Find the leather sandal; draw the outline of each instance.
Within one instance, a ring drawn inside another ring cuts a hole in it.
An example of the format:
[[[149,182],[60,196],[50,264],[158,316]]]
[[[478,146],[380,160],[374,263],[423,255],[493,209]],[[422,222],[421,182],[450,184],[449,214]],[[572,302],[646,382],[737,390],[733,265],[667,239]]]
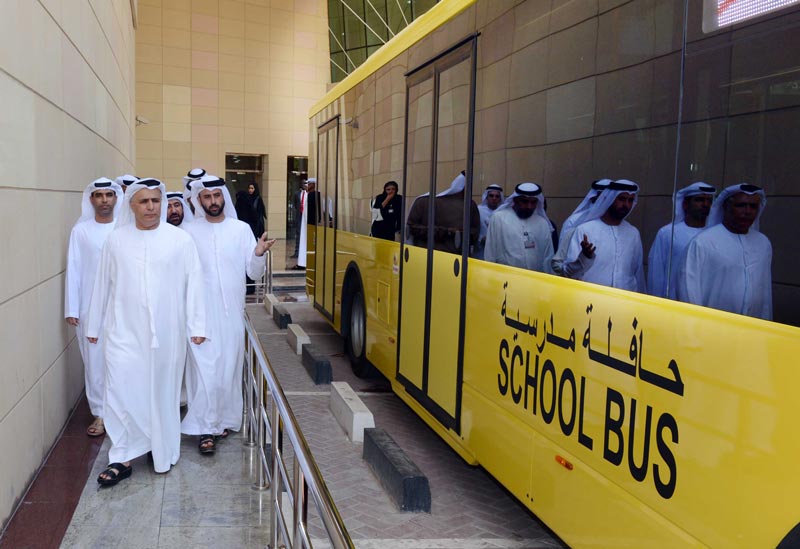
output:
[[[131,476],[132,472],[132,466],[130,465],[126,466],[117,462],[109,464],[105,470],[98,476],[97,481],[100,484],[104,486],[114,486],[120,481]],[[103,478],[104,474],[107,478]]]
[[[209,455],[215,453],[215,437],[210,434],[206,434],[200,435],[198,447],[201,454]]]

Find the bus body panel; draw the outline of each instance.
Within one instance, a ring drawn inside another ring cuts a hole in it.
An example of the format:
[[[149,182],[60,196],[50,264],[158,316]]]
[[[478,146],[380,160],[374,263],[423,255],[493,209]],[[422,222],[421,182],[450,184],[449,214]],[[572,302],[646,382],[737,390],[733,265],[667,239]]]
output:
[[[418,316],[423,305],[414,290],[425,285],[427,250],[370,238],[357,218],[336,226],[336,299],[332,324],[340,332],[347,319],[341,318],[342,288],[347,265],[357,265],[364,287],[367,318],[367,357],[392,383],[393,390],[468,463],[479,463],[571,545],[775,547],[799,521],[793,497],[800,489],[795,463],[800,451],[800,433],[793,423],[800,414],[800,371],[793,366],[800,354],[800,332],[798,328],[469,259],[465,303],[463,381],[454,391],[461,396],[460,431],[447,428],[398,380],[398,374],[422,387],[424,325],[404,319]],[[356,130],[345,121],[357,119],[366,109],[358,94],[375,98],[375,74],[402,84],[402,75],[471,32],[480,32],[478,92],[484,102],[489,91],[481,90],[481,79],[498,76],[500,62],[481,49],[488,41],[496,48],[507,42],[502,32],[520,22],[491,16],[504,3],[444,1],[420,20],[426,32],[412,29],[357,69],[342,88],[337,87],[311,111],[312,152],[317,128],[335,116],[342,116],[341,139]],[[551,159],[575,166],[573,180],[583,185],[590,180],[573,159],[596,147],[595,169],[607,167],[602,155],[615,135],[531,146],[546,131],[561,132],[563,123],[584,120],[578,113],[543,115],[540,100],[557,98],[560,90],[550,89],[523,97],[497,97],[492,112],[484,110],[481,127],[508,139],[507,150],[483,152],[482,163],[504,160],[534,181],[544,180]],[[375,153],[376,176],[356,175],[358,192],[348,189],[355,162],[344,150],[339,171],[340,185],[364,211],[385,180],[378,180],[378,167],[388,158]],[[670,157],[675,121],[636,132],[643,149],[620,148],[625,154],[654,165],[661,162],[647,147]],[[518,2],[513,15],[531,17],[529,48],[548,35],[548,3]],[[443,265],[433,270],[434,299],[457,286]],[[654,14],[625,17],[599,13],[599,25],[636,24]],[[622,57],[605,59],[610,72],[596,77],[598,87],[629,61]],[[401,294],[398,275],[406,250],[419,268],[409,271]],[[456,315],[433,308],[432,330],[457,320]],[[314,296],[316,259],[310,244],[307,275],[309,295]],[[540,113],[527,134],[513,123],[529,110]],[[448,29],[454,14],[458,12],[457,30],[431,38],[434,29]],[[385,121],[390,130],[375,127],[375,141],[398,128]],[[389,102],[395,120],[397,97],[376,99]],[[666,63],[673,43],[653,63]],[[638,51],[643,71],[651,54]],[[596,125],[608,124],[608,114],[598,113]],[[441,403],[450,389],[442,377]],[[528,84],[511,76],[519,92]],[[652,100],[666,104],[670,98],[660,95]],[[582,79],[569,88],[581,93]],[[434,264],[447,256],[435,251]],[[508,126],[493,126],[505,116]],[[705,54],[695,50],[693,62]],[[475,140],[490,138],[479,131]],[[425,48],[413,46],[425,39]]]

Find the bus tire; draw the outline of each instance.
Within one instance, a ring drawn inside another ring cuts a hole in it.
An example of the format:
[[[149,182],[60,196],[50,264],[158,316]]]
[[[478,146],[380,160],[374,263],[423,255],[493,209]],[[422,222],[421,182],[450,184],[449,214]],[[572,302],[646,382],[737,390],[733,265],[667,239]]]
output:
[[[356,284],[350,295],[345,336],[345,349],[351,364],[352,369],[355,375],[360,378],[370,377],[374,369],[366,358],[366,309],[363,291],[360,284]]]

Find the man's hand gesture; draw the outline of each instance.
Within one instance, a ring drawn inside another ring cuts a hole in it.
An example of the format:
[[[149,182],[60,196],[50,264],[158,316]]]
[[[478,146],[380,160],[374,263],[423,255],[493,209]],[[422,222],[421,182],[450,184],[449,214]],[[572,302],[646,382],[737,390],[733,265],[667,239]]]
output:
[[[277,240],[273,239],[268,240],[267,234],[265,231],[262,236],[258,240],[255,249],[255,256],[259,257],[263,256],[274,244]]]

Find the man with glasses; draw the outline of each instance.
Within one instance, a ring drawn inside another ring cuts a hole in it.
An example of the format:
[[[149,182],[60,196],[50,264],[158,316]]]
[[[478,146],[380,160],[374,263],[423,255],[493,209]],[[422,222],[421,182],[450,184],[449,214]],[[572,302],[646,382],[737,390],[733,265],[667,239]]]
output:
[[[487,261],[543,272],[550,272],[550,262],[553,255],[552,226],[547,218],[543,208],[544,196],[540,187],[533,183],[521,183],[515,187],[515,191],[493,215],[489,224],[486,240],[485,257]]]
[[[256,240],[249,225],[237,219],[232,201],[224,180],[214,175],[207,174],[192,185],[192,199],[196,206],[194,221],[185,229],[193,238],[198,250],[203,272],[203,285],[210,337],[207,344],[192,348],[190,362],[186,377],[188,400],[188,410],[180,428],[185,435],[199,435],[199,451],[204,454],[214,454],[216,438],[240,429],[243,408],[241,385],[244,355],[244,336],[245,274],[254,280],[259,280],[265,272],[265,254],[275,242],[264,233]]]
[[[94,419],[86,431],[89,436],[102,436],[105,432],[102,416],[103,410],[105,367],[102,346],[89,344],[84,334],[85,328],[84,324],[89,308],[96,273],[102,249],[106,239],[115,226],[115,218],[122,204],[123,192],[119,185],[106,178],[99,178],[88,185],[83,193],[82,214],[70,234],[65,282],[65,319],[69,325],[75,327],[79,349],[83,360],[85,372],[85,389],[88,403]]]
[[[194,347],[203,343],[206,335],[201,266],[195,245],[189,235],[166,222],[167,205],[164,185],[156,179],[142,179],[130,184],[115,229],[107,238],[98,268],[90,305],[86,333],[89,342],[96,345],[101,337],[106,367],[103,418],[111,443],[108,466],[97,479],[101,485],[110,486],[131,475],[133,459],[150,452],[156,473],[166,473],[180,458],[180,422],[179,399],[187,342],[191,341]]]
[[[753,185],[743,183],[727,187],[720,194],[711,209],[706,229],[692,240],[688,247],[683,268],[678,280],[678,297],[681,301],[768,320],[772,320],[772,287],[771,270],[772,250],[770,241],[759,229],[759,221],[766,204],[766,195],[762,189]]]

